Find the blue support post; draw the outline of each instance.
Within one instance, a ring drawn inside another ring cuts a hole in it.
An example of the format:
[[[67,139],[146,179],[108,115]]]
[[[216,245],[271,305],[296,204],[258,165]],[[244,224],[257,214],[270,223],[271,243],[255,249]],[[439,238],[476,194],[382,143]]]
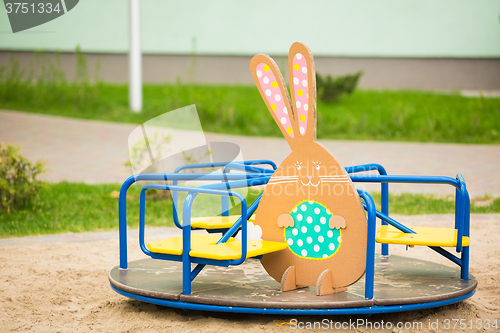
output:
[[[454,228],[457,229],[458,229],[460,221],[460,212],[459,208],[460,198],[460,192],[459,188],[456,188],[455,191],[455,224]]]
[[[140,197],[140,205],[139,226],[139,244],[141,249],[145,254],[150,256],[151,252],[147,248],[145,245],[145,211],[146,195],[147,189],[146,187],[141,190]]]
[[[171,191],[172,197],[172,203],[173,203],[172,207],[173,211],[172,211],[174,223],[177,228],[182,229],[182,225],[179,222],[178,214],[177,209],[178,199],[178,195],[177,191]],[[176,186],[178,185],[178,181],[176,179],[174,182],[173,180],[173,185]]]
[[[183,218],[182,231],[183,243],[182,262],[183,290],[183,294],[187,295],[191,294],[191,262],[189,253],[191,249],[191,206],[193,201],[196,194],[191,192],[186,196],[183,212]]]
[[[469,253],[470,245],[463,248],[461,258],[461,279],[465,280],[469,280]],[[470,200],[469,195],[467,190],[464,191],[465,202],[465,206],[464,227],[464,236],[470,237]]]
[[[365,285],[365,299],[373,299],[374,291],[375,249],[376,220],[375,205],[372,198],[367,192],[358,189],[358,193],[365,202],[365,206],[368,214],[367,239],[366,262]]]
[[[389,184],[387,183],[381,183],[381,209],[382,213],[388,216],[389,216]],[[389,256],[389,244],[381,244],[381,254],[385,256]],[[387,175],[386,171],[382,167],[383,173],[379,169],[380,174],[385,175]],[[387,221],[381,220],[381,225],[387,225]]]
[[[127,221],[126,204],[127,192],[130,187],[135,181],[135,177],[129,177],[122,185],[120,190],[119,199],[119,242],[120,264],[120,269],[128,269],[127,240]]]
[[[221,216],[229,216],[229,197],[225,196],[222,196],[221,199]]]
[[[461,174],[457,174],[457,178],[460,183],[460,202],[459,219],[459,223],[457,231],[457,240],[456,251],[460,253],[462,250],[462,239],[464,232],[464,225],[466,198],[466,187],[465,182]]]
[[[236,260],[232,260],[230,261],[232,265],[239,265],[243,263],[246,259],[248,246],[247,243],[248,243],[247,224],[247,207],[245,199],[241,196],[239,196],[239,197],[241,204],[241,215],[240,219],[241,223],[241,233],[242,231],[241,242],[242,242],[241,249],[242,254],[240,259]],[[220,240],[219,241],[217,244],[219,244]],[[229,232],[226,233],[229,234]],[[239,193],[234,193],[237,194]]]

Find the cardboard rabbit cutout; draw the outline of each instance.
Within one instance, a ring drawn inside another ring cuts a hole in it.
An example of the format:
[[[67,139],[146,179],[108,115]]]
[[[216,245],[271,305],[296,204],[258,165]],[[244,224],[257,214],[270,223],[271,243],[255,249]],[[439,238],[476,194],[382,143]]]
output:
[[[318,296],[346,290],[347,286],[355,282],[364,274],[366,258],[367,225],[364,211],[356,191],[344,168],[328,150],[316,141],[316,87],[313,57],[308,47],[301,43],[295,42],[288,53],[291,100],[281,74],[276,64],[269,56],[260,54],[253,57],[250,63],[250,68],[253,78],[266,105],[293,151],[277,169],[267,185],[257,211],[255,224],[263,229],[262,240],[287,242],[289,248],[275,253],[264,255],[261,261],[267,272],[275,279],[281,282],[283,291],[309,286],[315,286]]]

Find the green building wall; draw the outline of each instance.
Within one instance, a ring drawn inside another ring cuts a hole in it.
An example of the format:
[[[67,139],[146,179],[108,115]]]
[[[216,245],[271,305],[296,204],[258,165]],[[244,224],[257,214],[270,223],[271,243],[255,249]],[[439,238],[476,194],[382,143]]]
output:
[[[186,0],[182,1],[158,0],[141,0],[142,49],[145,54],[189,54],[194,51],[199,55],[251,55],[263,52],[275,55],[284,55],[293,41],[301,41],[310,46],[316,56],[367,57],[500,58],[500,0],[340,0],[286,1]],[[84,52],[101,53],[126,53],[128,49],[128,0],[81,0],[74,9],[57,19],[37,27],[15,34],[9,33],[10,28],[5,10],[0,10],[0,50],[30,51],[37,50],[72,52],[78,44]]]

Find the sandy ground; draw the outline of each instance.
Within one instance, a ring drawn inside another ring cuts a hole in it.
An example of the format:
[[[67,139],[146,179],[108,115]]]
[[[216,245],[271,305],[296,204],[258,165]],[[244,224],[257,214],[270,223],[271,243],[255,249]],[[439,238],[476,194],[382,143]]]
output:
[[[293,317],[227,314],[204,312],[189,312],[157,306],[127,299],[111,290],[108,281],[109,270],[118,264],[118,240],[109,240],[80,243],[39,244],[19,247],[0,247],[0,331],[72,332],[76,331],[121,332],[217,332],[291,331],[291,327],[285,324],[279,327],[275,324],[291,321]],[[446,319],[465,319],[470,328],[471,319],[474,327],[481,322],[486,327],[486,320],[500,322],[500,215],[473,215],[472,222],[471,273],[479,280],[477,292],[473,297],[463,302],[439,308],[393,314],[366,316],[314,317],[298,317],[299,322],[330,320],[341,322],[355,321],[359,319],[375,322],[407,323],[422,322],[423,329],[404,329],[375,330],[363,326],[356,330],[360,332],[387,332],[429,331],[429,321],[433,323],[438,319],[439,329],[433,331],[472,331],[468,329],[461,330],[457,324],[456,329],[445,329]],[[405,251],[404,247],[392,247],[393,253],[450,264],[428,248],[416,248]],[[451,224],[451,216],[432,216],[417,225],[425,226]],[[135,241],[130,241],[130,260],[144,258]],[[486,330],[481,331],[496,331],[492,328]],[[413,217],[406,217],[410,222]]]

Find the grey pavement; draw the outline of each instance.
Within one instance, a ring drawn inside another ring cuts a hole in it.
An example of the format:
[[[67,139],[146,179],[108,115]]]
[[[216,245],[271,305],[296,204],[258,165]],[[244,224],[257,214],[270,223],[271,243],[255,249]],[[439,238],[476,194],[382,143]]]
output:
[[[128,159],[128,136],[138,125],[76,119],[12,111],[0,110],[0,142],[9,142],[17,146],[22,146],[21,154],[33,161],[41,158],[47,162],[48,171],[40,178],[54,182],[65,180],[74,182],[97,183],[120,183],[133,173],[124,164]],[[500,145],[459,144],[417,143],[325,140],[319,140],[339,159],[344,166],[369,163],[378,163],[384,166],[390,175],[430,175],[455,177],[460,172],[465,178],[471,196],[481,196],[485,194],[500,195],[500,174],[498,170],[500,163]],[[208,142],[220,141],[231,142],[239,145],[244,159],[270,159],[279,164],[290,153],[290,149],[284,138],[273,138],[251,137],[205,133]],[[390,184],[391,193],[398,192],[453,194],[454,190],[450,186],[440,185],[422,185]],[[376,184],[369,184],[364,187],[368,190],[380,189]]]

